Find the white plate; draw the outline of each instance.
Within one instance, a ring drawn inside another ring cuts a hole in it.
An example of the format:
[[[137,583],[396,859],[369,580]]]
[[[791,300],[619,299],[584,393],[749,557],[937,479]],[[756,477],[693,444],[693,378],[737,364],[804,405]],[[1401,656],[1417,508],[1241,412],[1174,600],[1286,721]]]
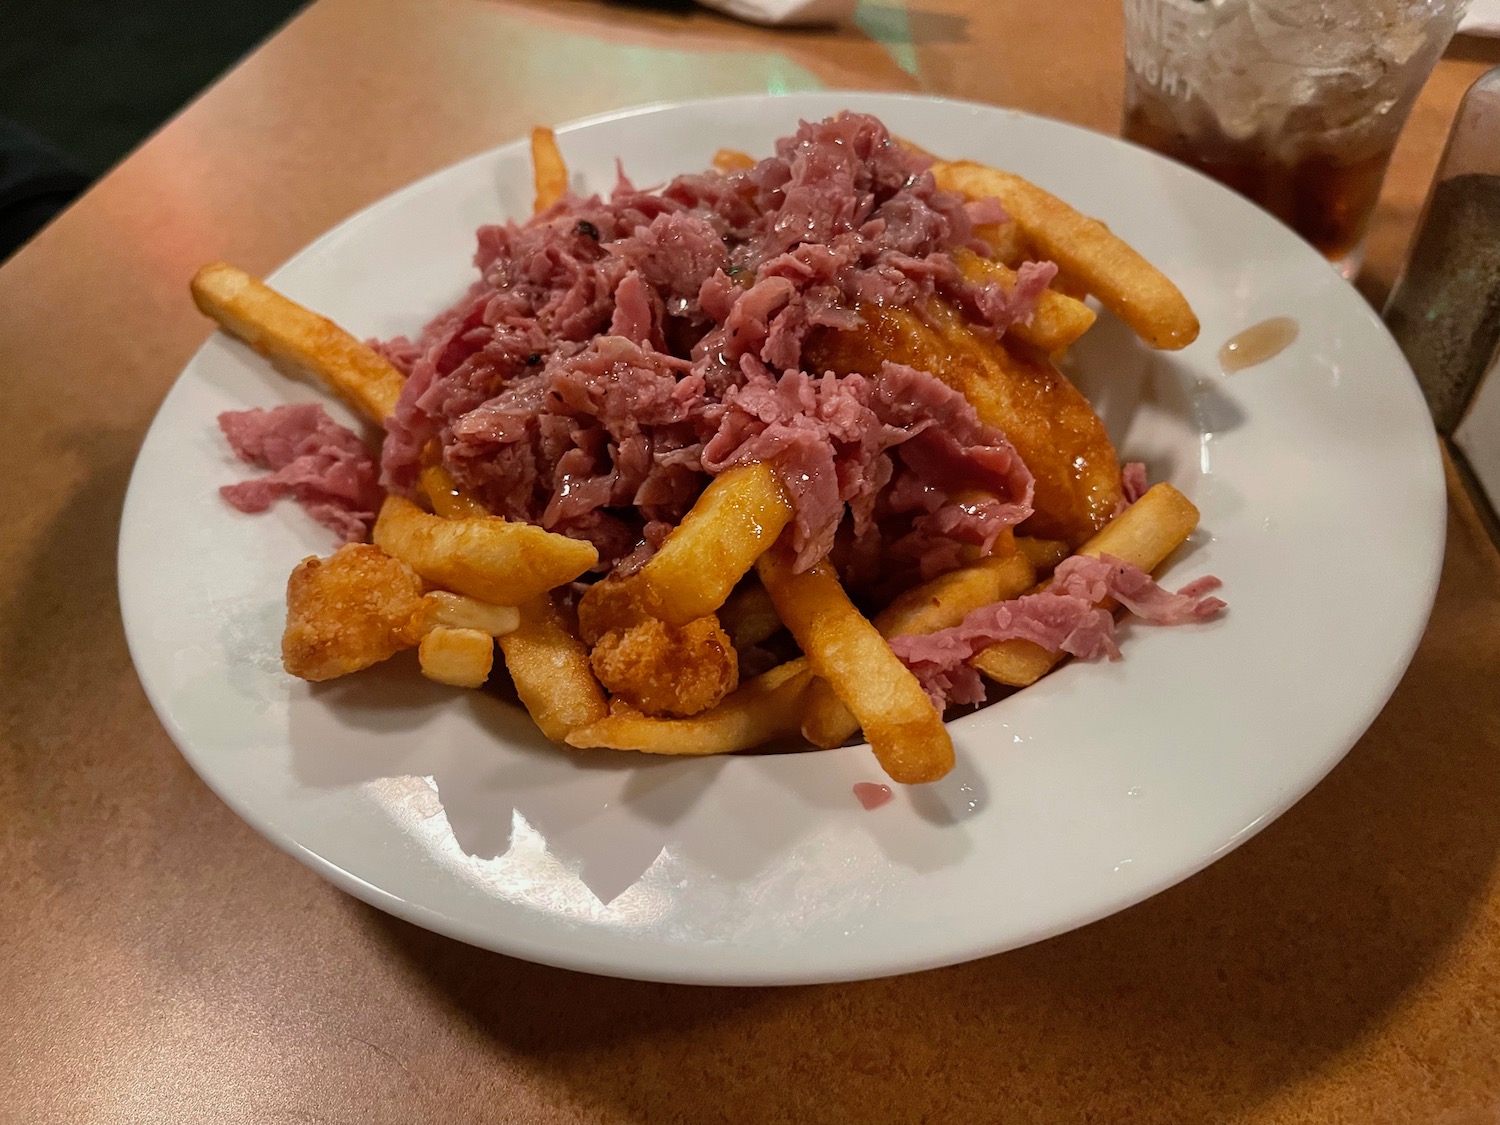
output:
[[[140,453],[126,502],[119,553],[120,594],[132,655],[161,721],[206,783],[261,833],[352,894],[422,926],[517,957],[600,973],[664,981],[772,984],[864,978],[957,962],[1033,942],[1119,910],[1177,882],[1242,842],[1309,790],[1357,740],[1393,690],[1421,634],[1434,594],[1443,545],[1443,484],[1432,431],[1409,369],[1372,311],[1306,244],[1256,208],[1194,173],[1109,137],[991,107],[887,95],[821,93],[728,99],[639,110],[562,129],[561,147],[584,186],[608,188],[618,154],[639,184],[702,167],[721,145],[762,153],[804,119],[857,107],[933,150],[1011,167],[1105,220],[1178,282],[1202,318],[1201,341],[1175,356],[1147,352],[1106,316],[1077,351],[1075,369],[1122,449],[1195,499],[1204,521],[1168,582],[1217,573],[1232,608],[1219,623],[1174,629],[1127,628],[1122,663],[1073,664],[1012,699],[951,724],[960,762],[951,777],[867,813],[851,795],[853,782],[882,779],[868,749],[686,761],[562,750],[545,743],[517,707],[426,683],[407,660],[316,689],[283,675],[277,660],[285,577],[298,558],[331,549],[330,537],[288,502],[259,518],[233,513],[214,490],[245,475],[216,432],[218,411],[314,398],[222,335],[204,345],[167,397]],[[474,228],[530,209],[530,169],[520,142],[461,163],[401,191],[326,234],[272,277],[278,287],[364,336],[413,331],[467,287]],[[1301,338],[1275,361],[1225,378],[1214,353],[1233,332],[1279,313],[1299,318]]]

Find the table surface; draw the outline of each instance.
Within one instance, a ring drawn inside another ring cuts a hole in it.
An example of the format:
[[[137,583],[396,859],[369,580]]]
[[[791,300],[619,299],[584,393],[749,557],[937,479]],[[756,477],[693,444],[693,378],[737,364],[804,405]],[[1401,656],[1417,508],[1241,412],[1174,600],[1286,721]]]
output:
[[[1460,490],[1451,498],[1447,560],[1431,625],[1407,676],[1367,735],[1322,785],[1264,833],[1193,879],[1123,914],[1037,946],[950,969],[861,984],[774,990],[687,988],[606,980],[525,964],[420,931],[345,896],[254,835],[197,781],[155,720],[129,663],[115,598],[114,547],[128,470],[156,406],[209,329],[186,298],[194,267],[218,257],[264,272],[354,210],[421,174],[545,124],[630,104],[697,95],[831,87],[926,91],[988,101],[1115,131],[1122,78],[1119,5],[1092,0],[886,0],[862,3],[857,28],[773,33],[712,15],[651,13],[591,0],[319,0],[97,185],[0,271],[0,416],[20,423],[0,452],[0,1121],[218,1123],[979,1121],[1468,1125],[1500,1120],[1500,560]],[[1362,289],[1377,301],[1395,275],[1462,90],[1500,56],[1500,43],[1459,39],[1427,85],[1397,152],[1374,226]]]

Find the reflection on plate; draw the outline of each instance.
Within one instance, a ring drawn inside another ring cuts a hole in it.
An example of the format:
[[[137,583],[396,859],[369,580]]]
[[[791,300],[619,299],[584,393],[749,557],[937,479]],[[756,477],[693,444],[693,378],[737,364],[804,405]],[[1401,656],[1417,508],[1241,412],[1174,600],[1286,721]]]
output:
[[[1102,218],[1172,276],[1193,302],[1204,327],[1199,342],[1179,354],[1150,353],[1106,316],[1074,351],[1070,371],[1096,403],[1121,451],[1195,499],[1204,521],[1169,575],[1218,574],[1232,609],[1211,628],[1130,627],[1122,663],[1069,665],[1028,691],[951,724],[960,761],[952,775],[868,812],[852,797],[852,783],[882,778],[867,748],[679,762],[611,752],[566,752],[545,742],[511,700],[428,684],[406,660],[320,687],[288,679],[277,662],[285,577],[297,558],[330,550],[329,536],[290,505],[250,518],[223,507],[214,490],[240,473],[213,426],[218,411],[316,398],[235,343],[216,336],[195,356],[165,402],[141,452],[126,504],[118,564],[126,628],[139,673],[168,731],[207,783],[264,835],[355,895],[428,928],[519,957],[613,975],[688,982],[767,983],[849,979],[920,969],[1012,948],[1107,915],[1180,880],[1247,838],[1314,785],[1372,721],[1405,667],[1431,607],[1443,542],[1442,474],[1422,402],[1403,360],[1370,309],[1309,247],[1253,206],[1201,177],[1113,139],[994,108],[898,96],[834,93],[687,103],[596,120],[559,131],[563,150],[585,187],[608,187],[617,154],[642,184],[704,165],[719,146],[762,152],[801,118],[860,108],[934,151],[1009,166]],[[475,226],[529,210],[530,168],[520,143],[482,155],[405,189],[322,237],[272,278],[278,287],[364,336],[410,332],[464,289]],[[1269,316],[1291,313],[1302,324],[1298,342],[1264,366],[1223,378],[1215,354],[1225,338]]]

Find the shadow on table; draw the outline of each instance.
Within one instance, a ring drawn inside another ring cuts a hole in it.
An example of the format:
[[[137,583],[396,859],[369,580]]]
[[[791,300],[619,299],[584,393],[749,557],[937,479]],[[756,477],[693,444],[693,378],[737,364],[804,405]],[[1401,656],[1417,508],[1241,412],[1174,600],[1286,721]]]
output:
[[[541,1073],[608,1117],[663,1122],[701,1116],[702,1104],[733,1105],[735,1121],[885,1120],[919,1096],[932,1120],[991,1115],[1001,1105],[1032,1122],[1083,1120],[1092,1106],[1114,1123],[1223,1120],[1320,1067],[1381,1021],[1454,941],[1495,869],[1500,842],[1500,787],[1490,694],[1471,646],[1489,644],[1496,612],[1462,593],[1484,587],[1473,552],[1452,553],[1429,636],[1396,696],[1355,751],[1317,790],[1258,838],[1193,879],[1111,919],[1036,946],[950,969],[861,984],[773,990],[680,987],[609,980],[526,964],[459,944],[371,911],[371,921],[455,1009],[486,1031],[498,1061]],[[708,1104],[690,1092],[713,1089]]]

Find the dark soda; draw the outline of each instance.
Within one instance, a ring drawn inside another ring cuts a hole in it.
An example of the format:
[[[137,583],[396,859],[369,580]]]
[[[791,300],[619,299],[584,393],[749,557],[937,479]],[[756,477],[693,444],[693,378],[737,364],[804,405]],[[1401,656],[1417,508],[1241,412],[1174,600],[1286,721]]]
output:
[[[1209,121],[1198,120],[1192,136],[1186,135],[1168,107],[1154,112],[1153,102],[1163,96],[1131,76],[1123,132],[1125,138],[1189,165],[1237,191],[1286,223],[1329,259],[1336,262],[1349,258],[1360,246],[1381,187],[1395,139],[1372,151],[1367,143],[1357,154],[1318,150],[1309,146],[1294,152],[1273,152],[1259,139],[1239,141],[1226,136]]]

